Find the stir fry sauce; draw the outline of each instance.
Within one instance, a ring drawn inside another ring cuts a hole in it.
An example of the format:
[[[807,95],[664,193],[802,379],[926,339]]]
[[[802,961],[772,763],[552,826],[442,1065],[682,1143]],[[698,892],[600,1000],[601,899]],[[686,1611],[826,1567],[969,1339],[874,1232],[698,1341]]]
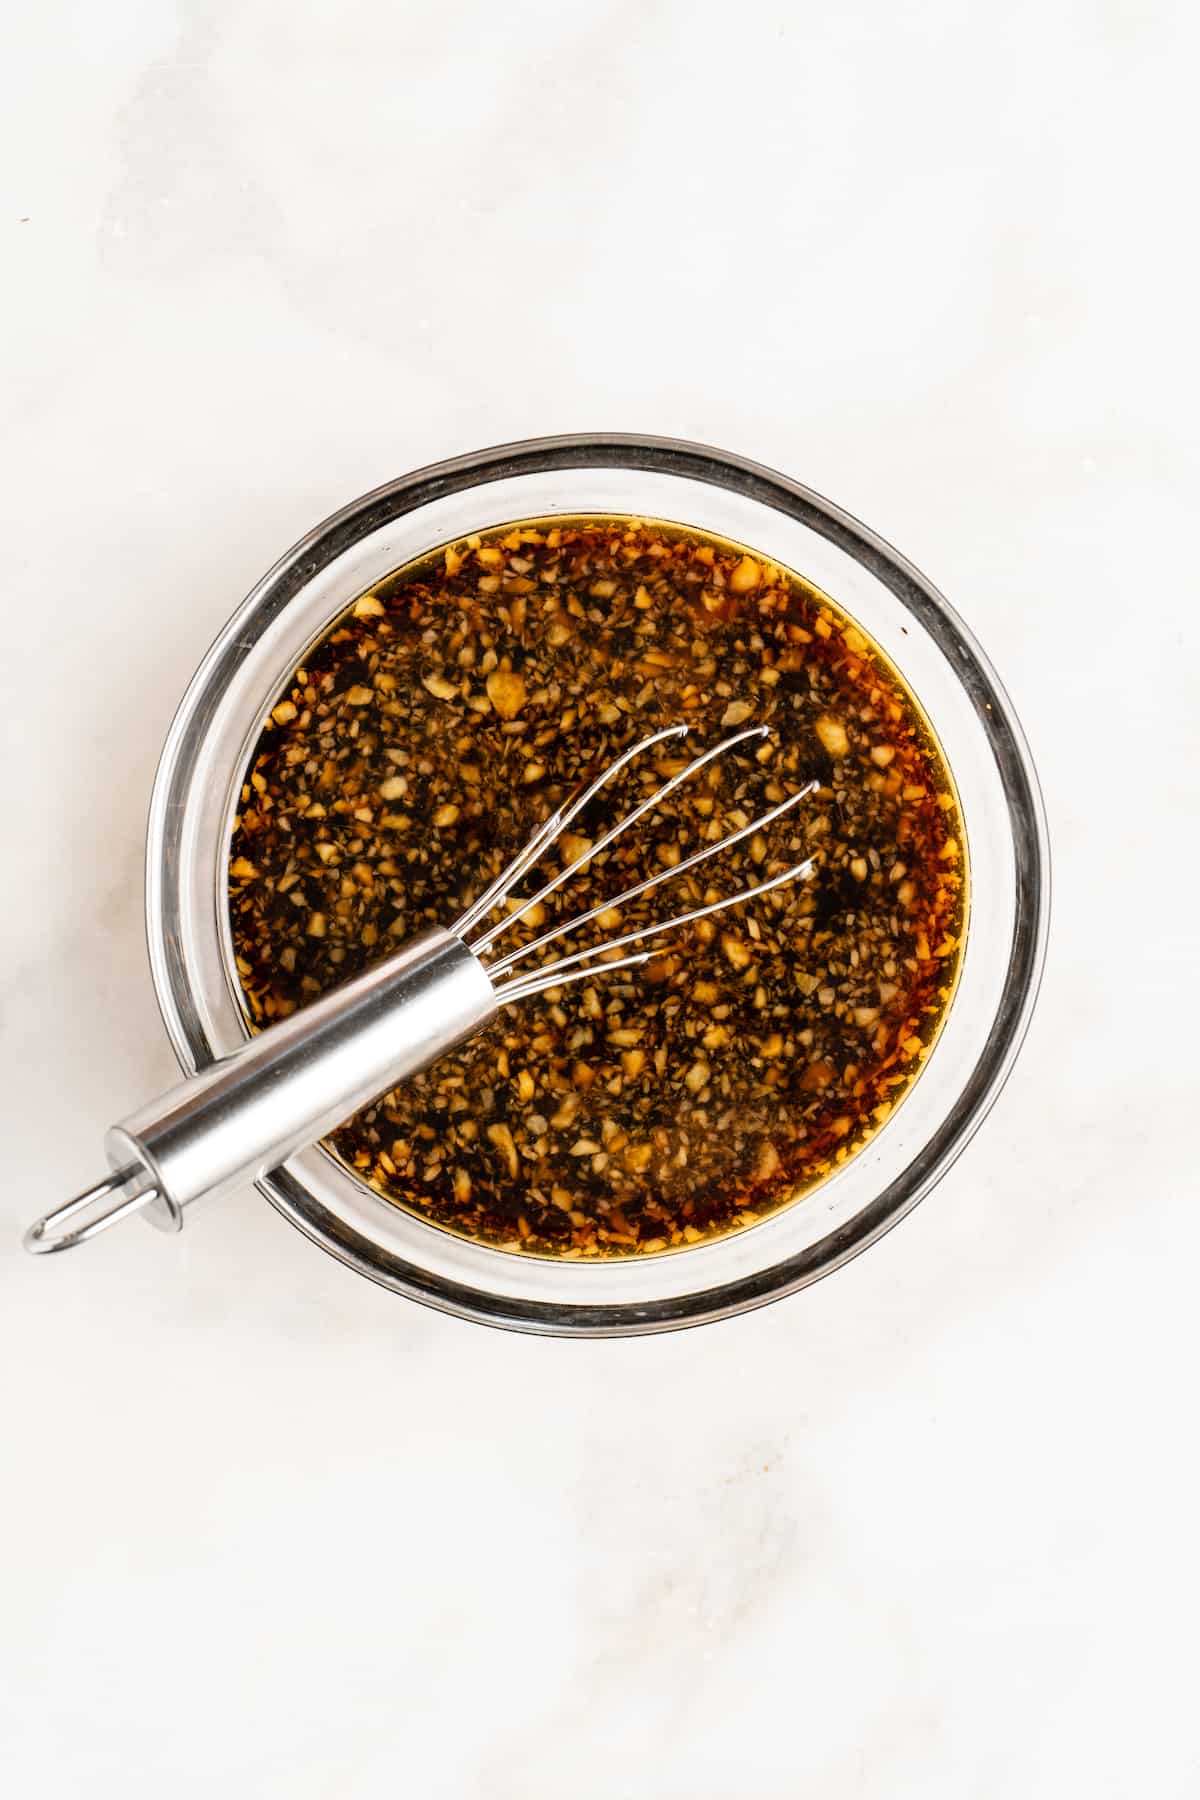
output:
[[[755,724],[769,728],[708,765],[504,934],[495,954],[515,949],[753,821],[814,781],[817,788],[775,823],[540,953],[564,955],[752,887],[810,858],[811,874],[655,941],[647,965],[557,987],[508,1008],[477,1037],[345,1124],[327,1146],[381,1196],[439,1226],[495,1247],[552,1257],[630,1256],[683,1248],[753,1224],[817,1185],[883,1126],[919,1072],[950,1004],[967,915],[965,843],[952,781],[920,708],[882,652],[818,590],[747,549],[673,524],[588,516],[509,525],[458,541],[378,582],[311,649],[271,711],[249,762],[229,854],[229,917],[247,1016],[265,1028],[431,926],[448,926],[521,849],[539,824],[633,743],[673,723],[690,731],[633,760],[579,817],[518,891],[530,895],[702,750]]]

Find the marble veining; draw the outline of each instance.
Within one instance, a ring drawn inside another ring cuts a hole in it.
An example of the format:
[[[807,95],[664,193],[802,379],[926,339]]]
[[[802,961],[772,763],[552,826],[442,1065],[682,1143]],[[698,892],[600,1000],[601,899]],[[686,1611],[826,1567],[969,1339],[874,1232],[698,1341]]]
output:
[[[1193,1156],[1198,651],[1191,544],[1197,472],[1186,380],[1194,360],[1187,171],[1194,163],[1195,9],[1022,0],[1007,8],[689,4],[279,4],[277,0],[50,0],[10,21],[4,249],[7,654],[0,661],[5,782],[0,1028],[6,1108],[0,1398],[0,1762],[21,1800],[213,1794],[525,1800],[725,1800],[1193,1796],[1199,1779],[1190,1663],[1198,1593],[1194,1266],[1200,1235]],[[24,1223],[98,1171],[103,1128],[174,1074],[151,990],[141,923],[141,849],[153,768],[176,702],[213,634],[272,559],[338,503],[420,462],[524,434],[602,428],[697,436],[787,469],[864,517],[928,571],[974,627],[1016,699],[1047,787],[1058,899],[1045,992],[1025,1053],[990,1122],[938,1190],[893,1235],[835,1278],[760,1315],[668,1339],[609,1344],[527,1342],[436,1317],[358,1280],[311,1248],[251,1193],[212,1206],[174,1240],[134,1226],[71,1258],[36,1264],[18,1249]]]

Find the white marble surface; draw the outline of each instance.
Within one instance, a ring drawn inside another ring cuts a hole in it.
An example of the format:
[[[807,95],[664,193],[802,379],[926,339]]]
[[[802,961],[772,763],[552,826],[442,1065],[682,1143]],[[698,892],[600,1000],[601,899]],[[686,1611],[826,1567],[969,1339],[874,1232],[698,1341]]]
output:
[[[6,1158],[0,1255],[0,1769],[19,1800],[104,1796],[716,1800],[1193,1796],[1200,1785],[1193,1693],[1200,1484],[1196,1463],[1196,854],[1195,297],[1190,268],[1196,9],[1177,0],[1016,0],[1007,7],[775,4],[226,0],[53,0],[9,11],[4,118],[5,580],[2,1044]],[[848,505],[919,561],[967,614],[1011,687],[1042,767],[1057,851],[1057,913],[1044,999],[1018,1073],[974,1146],[920,1211],[855,1266],[796,1299],[729,1325],[654,1341],[563,1345],[502,1336],[426,1313],[360,1281],[309,1247],[252,1194],[213,1207],[173,1241],[132,1226],[70,1259],[35,1264],[16,1247],[22,1225],[98,1170],[102,1127],[173,1075],[141,941],[141,835],[155,761],[176,700],[210,636],[272,558],[337,503],[416,463],[510,437],[600,426],[697,436],[773,462]]]

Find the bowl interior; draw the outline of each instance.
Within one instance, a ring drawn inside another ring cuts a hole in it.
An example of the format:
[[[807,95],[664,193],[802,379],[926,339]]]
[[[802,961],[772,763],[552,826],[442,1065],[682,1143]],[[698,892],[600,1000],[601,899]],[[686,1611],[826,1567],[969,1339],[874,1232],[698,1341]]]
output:
[[[366,587],[447,540],[509,521],[556,514],[630,514],[675,522],[743,542],[820,587],[882,647],[926,712],[957,784],[970,862],[970,917],[956,997],[921,1075],[876,1137],[819,1188],[744,1232],[666,1255],[592,1264],[529,1258],[467,1242],[387,1203],[318,1146],[294,1158],[260,1184],[276,1206],[326,1249],[377,1281],[448,1310],[527,1329],[594,1334],[658,1330],[739,1311],[813,1280],[864,1247],[920,1199],[962,1148],[1004,1080],[1031,1011],[1044,947],[1047,895],[1044,821],[1028,753],[1004,691],[953,611],[909,564],[829,503],[770,471],[692,445],[614,438],[549,440],[487,452],[406,477],[342,510],[286,555],[255,589],[212,647],[184,699],[164,751],[152,805],[148,855],[148,931],[157,992],[176,1051],[191,1070],[235,1048],[246,1036],[232,965],[225,900],[225,854],[242,773],[264,718],[305,649]]]

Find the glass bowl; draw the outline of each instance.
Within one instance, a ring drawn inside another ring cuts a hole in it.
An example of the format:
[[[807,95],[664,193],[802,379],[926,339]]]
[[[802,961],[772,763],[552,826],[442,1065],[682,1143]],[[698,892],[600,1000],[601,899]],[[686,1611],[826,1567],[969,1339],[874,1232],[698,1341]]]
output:
[[[956,996],[924,1070],[884,1128],[824,1184],[741,1233],[667,1254],[601,1262],[553,1261],[468,1242],[386,1202],[319,1145],[301,1153],[258,1183],[272,1205],[316,1243],[375,1282],[448,1312],[510,1328],[564,1335],[626,1335],[669,1329],[732,1315],[797,1290],[849,1260],[905,1215],[945,1173],[981,1122],[1008,1075],[1031,1016],[1044,957],[1049,897],[1047,833],[1035,772],[1014,710],[982,652],[950,606],[912,565],[864,526],[809,489],[762,466],[702,445],[616,434],[547,438],[494,448],[415,471],[356,500],[314,529],[262,578],[213,644],[187,691],[164,748],[151,803],[147,857],[147,921],[153,979],[168,1032],[183,1067],[193,1073],[236,1048],[247,1035],[234,974],[225,893],[227,844],[244,768],[266,715],[306,648],[345,607],[382,576],[446,541],[509,521],[559,514],[624,514],[682,523],[744,544],[795,571],[831,596],[890,656],[927,714],[957,782],[971,870],[969,925]]]

